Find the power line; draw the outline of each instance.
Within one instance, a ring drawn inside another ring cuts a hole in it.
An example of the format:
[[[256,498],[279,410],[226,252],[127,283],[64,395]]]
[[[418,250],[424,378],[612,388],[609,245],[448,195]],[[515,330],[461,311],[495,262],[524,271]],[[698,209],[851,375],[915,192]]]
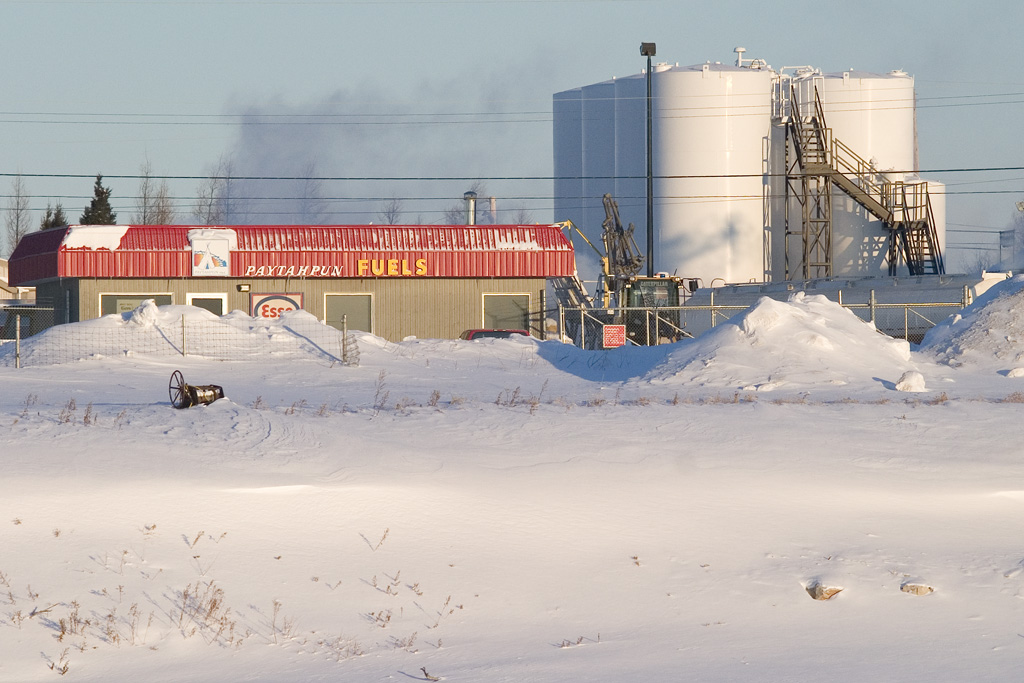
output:
[[[0,123],[61,125],[229,126],[360,125],[377,126],[400,125],[430,125],[512,123],[546,123],[554,120],[551,111],[545,110],[449,112],[398,112],[388,111],[357,113],[303,113],[247,112],[212,114],[195,113],[139,112],[127,113],[111,112],[20,111],[14,110],[0,111],[0,117],[52,117],[48,119],[20,118],[0,119]],[[909,110],[914,109],[1012,104],[1024,104],[1024,99],[1007,99],[991,101],[974,101],[984,98],[1024,98],[1024,91],[992,94],[924,97],[905,97],[886,99],[843,100],[827,108],[831,112],[856,112],[869,108],[875,111]],[[660,112],[709,112],[705,114],[660,114],[661,119],[698,118],[717,115],[717,111],[755,109],[749,115],[762,115],[771,108],[769,104],[760,102],[747,105],[731,103],[725,105],[672,107],[665,108]],[[621,102],[641,99],[633,97],[612,97],[608,98],[586,98],[587,102]],[[718,95],[694,95],[687,98],[714,97]],[[945,101],[958,99],[973,101],[952,102]],[[481,120],[463,120],[478,116]],[[133,121],[132,119],[165,119]],[[943,100],[933,104],[926,103],[934,100]],[[402,120],[417,117],[423,120]],[[573,102],[577,100],[562,100],[559,102]]]
[[[499,176],[318,176],[254,175],[151,175],[129,174],[102,174],[104,179],[135,180],[149,179],[160,180],[204,180],[249,181],[374,181],[418,182],[429,181],[542,181],[565,180],[637,180],[647,178],[641,175],[574,175],[563,176],[541,175]],[[887,169],[884,173],[922,174],[1024,171],[1024,166],[1004,166],[1000,167],[959,167],[896,171]],[[790,174],[779,173],[722,174],[674,174],[653,176],[660,180],[687,179],[709,179],[784,178]],[[0,172],[0,177],[94,179],[97,173],[46,173]],[[1016,192],[1012,191],[976,191],[980,193],[991,193]]]

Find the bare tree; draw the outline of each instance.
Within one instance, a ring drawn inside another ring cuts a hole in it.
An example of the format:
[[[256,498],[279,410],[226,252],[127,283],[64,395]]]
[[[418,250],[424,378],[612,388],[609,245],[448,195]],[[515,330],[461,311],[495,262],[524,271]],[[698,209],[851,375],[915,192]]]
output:
[[[322,181],[317,176],[316,162],[310,161],[303,168],[300,174],[297,196],[299,204],[298,209],[299,224],[311,225],[323,223],[326,205],[323,196]]]
[[[29,200],[24,182],[20,174],[12,178],[11,193],[9,198],[5,217],[6,237],[7,246],[4,252],[5,257],[11,254],[24,235],[28,233],[30,223]]]
[[[377,215],[377,219],[380,224],[387,225],[394,225],[398,224],[398,220],[402,214],[403,204],[401,200],[393,196],[392,198],[383,202],[380,210]]]
[[[212,225],[221,222],[220,208],[218,203],[219,189],[222,180],[214,174],[201,182],[196,191],[196,202],[193,208],[192,216],[197,224],[204,225]]]
[[[197,196],[196,203],[193,208],[193,216],[198,224],[205,225],[213,225],[230,221],[233,206],[231,196],[231,177],[233,164],[229,157],[221,156],[217,164],[210,173],[209,177],[202,181],[197,190]]]
[[[512,215],[512,223],[518,225],[526,225],[534,223],[536,222],[531,212],[521,206],[520,208],[515,209]]]
[[[998,270],[999,266],[999,262],[997,253],[978,249],[967,255],[960,256],[960,268],[962,272],[970,274],[979,274],[984,271],[991,271]]]
[[[136,212],[132,218],[133,223],[144,225],[167,225],[175,222],[175,212],[166,180],[157,183],[152,174],[152,166],[148,158],[140,167],[140,181],[138,193],[136,200]]]

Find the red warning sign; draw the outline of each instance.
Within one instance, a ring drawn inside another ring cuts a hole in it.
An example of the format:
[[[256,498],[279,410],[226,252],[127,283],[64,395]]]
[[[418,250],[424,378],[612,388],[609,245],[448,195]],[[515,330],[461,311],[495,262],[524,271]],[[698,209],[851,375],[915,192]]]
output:
[[[625,325],[603,325],[603,348],[607,349],[620,347],[625,345],[626,341],[626,329]]]

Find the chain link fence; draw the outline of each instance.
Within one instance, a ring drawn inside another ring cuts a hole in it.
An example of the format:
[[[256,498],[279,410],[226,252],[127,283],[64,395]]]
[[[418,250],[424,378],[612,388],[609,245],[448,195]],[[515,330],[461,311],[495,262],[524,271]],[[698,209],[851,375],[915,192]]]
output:
[[[312,316],[296,316],[287,321],[265,321],[249,318],[209,318],[183,315],[173,320],[149,321],[109,316],[68,325],[52,325],[53,308],[26,312],[28,307],[17,306],[0,309],[5,332],[10,320],[11,338],[0,342],[0,366],[17,367],[53,365],[105,357],[148,356],[154,357],[195,356],[217,360],[243,360],[312,358],[328,364],[340,363],[358,365],[359,351],[355,337],[347,332],[325,325]],[[50,313],[50,326],[41,325],[45,311]],[[36,331],[34,315],[38,315],[41,331]]]
[[[746,305],[711,305],[686,306],[647,308],[629,307],[598,309],[558,307],[558,328],[560,337],[582,348],[601,349],[604,325],[625,325],[627,343],[639,345],[654,345],[674,342],[684,338],[690,338],[725,322],[737,314],[748,309]],[[840,303],[866,322],[873,322],[879,332],[914,343],[920,343],[927,331],[951,315],[964,309],[964,301],[928,303]]]
[[[16,341],[19,337],[23,339],[39,333],[57,323],[55,308],[46,306],[26,305],[0,305],[0,344]]]

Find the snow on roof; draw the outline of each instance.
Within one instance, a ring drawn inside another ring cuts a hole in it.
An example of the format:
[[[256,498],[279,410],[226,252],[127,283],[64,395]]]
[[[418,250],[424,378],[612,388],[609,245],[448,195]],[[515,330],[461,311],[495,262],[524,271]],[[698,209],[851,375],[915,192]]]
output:
[[[190,243],[199,240],[227,240],[229,243],[229,249],[235,252],[238,248],[238,236],[236,230],[229,228],[197,228],[188,230],[187,237]]]
[[[66,249],[88,249],[92,250],[103,249],[114,251],[120,247],[121,241],[131,226],[127,225],[73,225],[68,228],[62,246]]]

